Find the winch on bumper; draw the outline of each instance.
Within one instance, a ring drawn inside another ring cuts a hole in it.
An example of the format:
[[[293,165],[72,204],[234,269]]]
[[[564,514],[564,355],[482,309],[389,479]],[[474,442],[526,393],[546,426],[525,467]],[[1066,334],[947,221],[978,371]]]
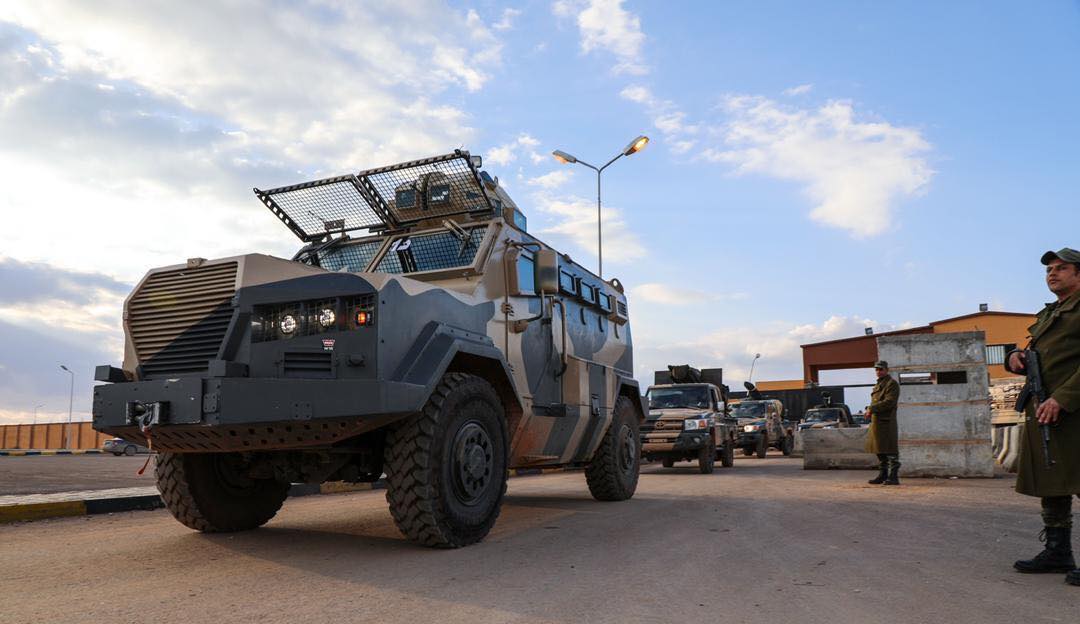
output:
[[[180,452],[213,452],[265,450],[325,446],[379,427],[413,411],[425,400],[425,386],[384,380],[178,377],[171,379],[124,382],[96,386],[94,391],[93,418],[94,429],[135,442],[145,441],[147,428],[152,435],[154,450]]]

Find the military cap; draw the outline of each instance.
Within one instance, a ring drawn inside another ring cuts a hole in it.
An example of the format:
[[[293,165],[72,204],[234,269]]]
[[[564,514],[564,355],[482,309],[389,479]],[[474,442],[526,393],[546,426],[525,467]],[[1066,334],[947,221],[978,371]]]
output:
[[[883,360],[878,360],[880,361],[875,362],[874,367],[876,369],[884,369],[888,370],[889,366],[887,362]]]
[[[1080,263],[1080,251],[1065,247],[1056,252],[1052,251],[1047,251],[1041,258],[1041,263],[1044,265],[1048,265],[1053,259],[1059,259],[1064,262],[1071,263]]]

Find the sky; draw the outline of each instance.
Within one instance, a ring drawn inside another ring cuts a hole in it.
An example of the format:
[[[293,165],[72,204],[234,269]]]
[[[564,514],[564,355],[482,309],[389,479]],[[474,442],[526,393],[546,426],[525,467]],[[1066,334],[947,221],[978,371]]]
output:
[[[1079,2],[649,2],[624,0],[343,2],[97,2],[8,0],[0,10],[0,423],[66,420],[73,379],[75,420],[90,419],[93,366],[122,360],[121,305],[134,283],[151,267],[249,252],[291,256],[299,243],[251,194],[252,187],[267,188],[465,148],[480,156],[528,216],[530,231],[591,268],[596,262],[595,176],[588,168],[557,163],[549,154],[559,148],[595,165],[605,163],[640,133],[652,138],[646,149],[614,163],[603,175],[604,278],[617,277],[627,286],[635,347],[635,374],[644,384],[669,363],[723,368],[733,386],[745,378],[756,352],[755,380],[801,378],[800,344],[916,325],[976,311],[981,302],[996,310],[1033,311],[1049,300],[1038,259],[1044,250],[1080,246],[1080,6]],[[863,371],[825,375],[824,382],[870,380]]]

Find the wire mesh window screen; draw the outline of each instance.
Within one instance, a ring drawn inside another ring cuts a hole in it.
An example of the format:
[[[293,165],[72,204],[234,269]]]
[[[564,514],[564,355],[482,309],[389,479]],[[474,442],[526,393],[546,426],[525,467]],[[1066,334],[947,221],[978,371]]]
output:
[[[326,232],[350,231],[375,227],[383,225],[383,220],[358,191],[350,177],[343,180],[331,181],[304,188],[296,188],[268,191],[267,195],[284,211],[286,215],[310,237],[316,236]]]
[[[468,161],[463,156],[447,160],[416,164],[412,166],[385,171],[363,172],[359,174],[383,200],[396,220],[403,223],[430,218],[491,210],[490,205]]]
[[[377,266],[375,271],[394,274],[428,271],[459,267],[470,265],[475,258],[488,226],[465,228],[469,238],[464,242],[448,231],[444,231],[396,239]]]
[[[383,239],[351,244],[340,245],[320,254],[319,260],[320,266],[330,271],[344,270],[350,272],[360,272],[365,270],[383,244]]]

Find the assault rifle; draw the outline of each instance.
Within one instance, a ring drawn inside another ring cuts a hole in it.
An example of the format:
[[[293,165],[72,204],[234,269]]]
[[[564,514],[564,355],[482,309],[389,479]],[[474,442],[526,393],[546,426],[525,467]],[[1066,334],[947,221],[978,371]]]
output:
[[[1047,393],[1042,379],[1040,357],[1038,353],[1034,348],[1023,350],[1026,376],[1026,382],[1019,396],[1015,407],[1016,411],[1023,413],[1029,400],[1034,397],[1036,401],[1035,410],[1047,399]],[[1039,426],[1040,432],[1041,444],[1044,457],[1045,468],[1049,469],[1055,465],[1049,446],[1050,434],[1050,424],[1042,424]]]

